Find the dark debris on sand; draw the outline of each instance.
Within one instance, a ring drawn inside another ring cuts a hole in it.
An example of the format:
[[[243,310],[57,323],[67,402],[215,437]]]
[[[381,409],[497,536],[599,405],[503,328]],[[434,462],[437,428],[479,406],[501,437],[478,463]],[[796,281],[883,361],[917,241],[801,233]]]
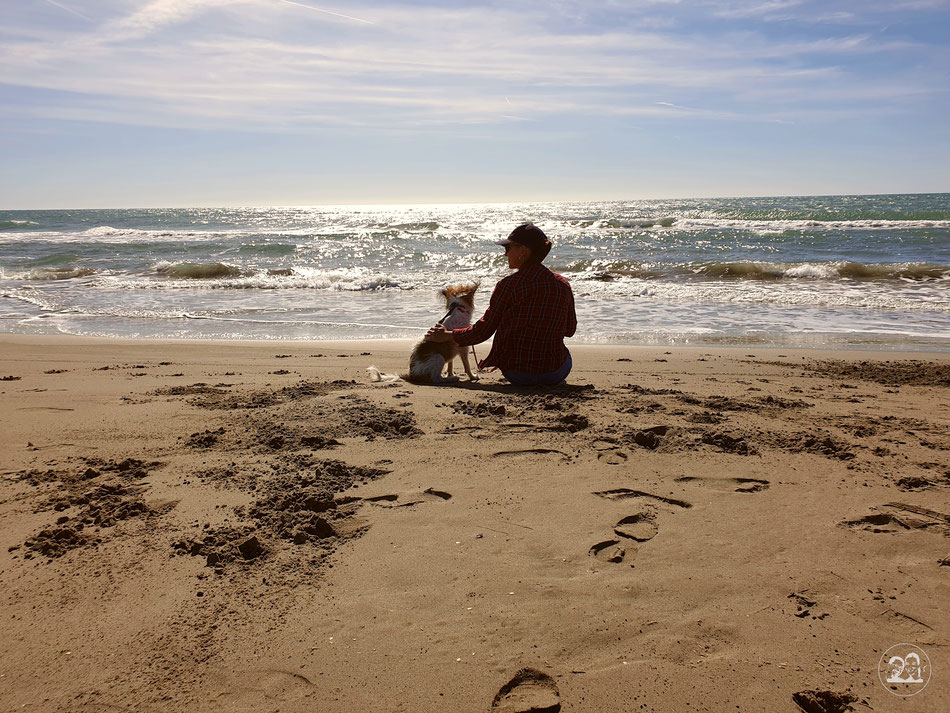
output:
[[[744,411],[756,412],[771,409],[811,408],[813,404],[797,399],[788,399],[772,396],[758,397],[748,401],[722,396],[715,396],[702,398],[689,394],[681,394],[677,397],[684,403],[701,406],[714,412],[733,411],[739,412]]]
[[[577,398],[566,398],[559,392],[495,395],[483,399],[467,400],[459,400],[452,404],[442,404],[449,406],[455,412],[478,418],[530,418],[536,421],[540,420],[536,430],[574,433],[589,428],[591,424],[589,417],[577,411]],[[582,392],[581,400],[589,399],[588,392]]]
[[[202,382],[199,382],[189,385],[166,387],[159,388],[148,392],[148,395],[157,396],[179,396],[194,395],[217,394],[225,394],[229,392],[224,388],[209,385]]]
[[[207,565],[220,572],[229,566],[247,567],[268,561],[287,576],[311,574],[340,540],[359,530],[354,524],[339,527],[359,506],[356,500],[343,501],[335,497],[341,492],[390,472],[382,469],[352,466],[340,461],[321,458],[315,452],[342,445],[336,438],[350,437],[400,439],[421,435],[413,413],[384,407],[358,396],[346,394],[324,401],[312,399],[350,388],[355,382],[305,382],[287,387],[243,393],[209,394],[204,407],[244,409],[218,428],[192,434],[184,441],[194,448],[212,448],[235,454],[234,461],[213,463],[193,473],[199,479],[220,488],[240,490],[254,495],[252,503],[233,509],[233,516],[222,523],[206,523],[197,533],[181,537],[171,545],[175,554],[204,557]]]
[[[207,566],[222,569],[228,564],[236,561],[253,560],[265,553],[256,537],[252,535],[254,527],[249,524],[235,526],[208,527],[196,536],[182,538],[171,544],[173,552],[178,555],[200,556],[205,558]]]
[[[950,364],[919,360],[874,362],[870,361],[852,362],[833,360],[827,360],[799,365],[804,369],[819,375],[843,379],[856,379],[878,383],[887,386],[900,386],[904,385],[950,387]]]
[[[329,439],[351,437],[361,437],[371,441],[377,438],[395,439],[414,438],[423,434],[416,421],[415,414],[404,408],[398,409],[381,406],[372,401],[352,394],[339,396],[333,401],[306,402],[291,404],[281,413],[286,421],[306,424],[307,430],[300,433],[300,437],[315,439],[319,437]],[[312,424],[320,424],[320,433],[313,433]],[[319,440],[312,440],[313,444],[319,444]]]
[[[350,517],[358,506],[337,498],[338,494],[358,483],[364,483],[390,472],[386,470],[352,466],[337,460],[312,461],[296,459],[285,461],[272,476],[262,474],[252,483],[245,483],[257,493],[257,499],[250,505],[236,509],[236,515],[242,520],[240,524],[213,528],[209,526],[197,535],[180,539],[171,545],[175,554],[205,557],[207,565],[220,570],[230,563],[248,564],[280,549],[282,541],[297,547],[307,545],[323,553],[329,552],[343,535],[336,524]]]
[[[792,699],[799,708],[806,713],[846,713],[854,710],[852,704],[858,701],[857,697],[847,692],[837,692],[824,690],[805,690],[793,694]]]
[[[309,428],[303,429],[281,422],[273,422],[265,420],[261,422],[253,422],[242,428],[231,428],[229,432],[223,427],[216,429],[193,433],[184,440],[186,446],[199,449],[210,449],[217,446],[232,450],[251,450],[260,453],[270,453],[278,451],[293,451],[302,449],[315,450],[325,450],[343,445],[335,439],[319,433],[315,433]]]
[[[197,407],[215,410],[261,409],[285,403],[322,396],[338,391],[354,388],[358,384],[352,380],[335,380],[329,382],[306,380],[293,385],[275,389],[241,390],[227,390],[215,387],[208,387],[198,391],[194,388],[208,385],[194,385],[190,387],[172,387],[176,389],[193,389],[178,394],[166,389],[167,395],[194,395],[188,402]],[[158,395],[163,395],[158,392],[152,392]]]
[[[340,409],[337,413],[342,422],[337,428],[341,428],[340,435],[360,436],[370,440],[380,437],[389,439],[412,438],[422,435],[423,431],[417,426],[414,413],[380,406],[361,400],[358,402]]]
[[[833,459],[848,460],[855,458],[855,453],[850,449],[849,445],[836,439],[826,432],[798,432],[786,434],[776,432],[769,437],[770,444],[792,453],[805,453],[818,455]]]
[[[503,403],[499,403],[480,401],[465,401],[460,400],[451,405],[454,413],[460,413],[471,416],[481,418],[496,416],[502,417],[507,415],[507,408]]]
[[[192,433],[184,443],[188,447],[202,449],[206,449],[214,446],[225,432],[225,428],[221,427],[214,430],[206,430],[202,432]]]
[[[736,436],[722,432],[704,433],[701,437],[701,442],[705,444],[713,446],[724,452],[747,456],[757,454],[757,450],[745,440],[744,436]]]
[[[638,395],[678,395],[683,393],[681,390],[668,388],[655,389],[641,386],[637,384],[629,383],[628,384],[619,386],[618,389]]]
[[[25,541],[26,559],[37,553],[54,559],[73,549],[89,544],[98,544],[103,541],[106,529],[113,527],[122,521],[153,516],[167,511],[168,505],[153,508],[144,501],[143,494],[147,487],[140,481],[148,475],[149,470],[162,464],[129,458],[120,461],[96,459],[84,459],[85,465],[71,469],[56,469],[25,471],[19,478],[36,486],[43,484],[56,484],[55,492],[37,503],[34,512],[52,511],[58,513],[55,525],[45,528]]]

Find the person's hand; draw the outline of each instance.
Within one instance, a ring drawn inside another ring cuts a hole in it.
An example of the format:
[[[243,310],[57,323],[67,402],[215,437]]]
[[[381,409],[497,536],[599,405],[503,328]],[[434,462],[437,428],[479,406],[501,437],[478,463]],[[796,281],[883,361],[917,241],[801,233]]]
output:
[[[440,322],[429,329],[425,336],[424,341],[447,342],[451,340],[452,336],[451,332],[447,331],[443,325]]]

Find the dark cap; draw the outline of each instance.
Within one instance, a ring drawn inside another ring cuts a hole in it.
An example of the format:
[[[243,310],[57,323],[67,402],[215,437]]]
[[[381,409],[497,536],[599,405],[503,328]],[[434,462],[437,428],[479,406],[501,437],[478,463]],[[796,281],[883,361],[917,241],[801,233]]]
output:
[[[519,243],[528,247],[536,255],[542,253],[546,254],[545,248],[549,249],[550,244],[546,236],[542,230],[533,224],[526,223],[519,226],[513,230],[506,240],[499,241],[495,244],[505,246],[515,243]]]

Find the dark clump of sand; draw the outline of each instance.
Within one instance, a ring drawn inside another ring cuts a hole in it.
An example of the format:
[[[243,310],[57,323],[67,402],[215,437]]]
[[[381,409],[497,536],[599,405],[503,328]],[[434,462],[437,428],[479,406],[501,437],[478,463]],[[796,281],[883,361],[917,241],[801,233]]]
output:
[[[147,505],[142,495],[146,487],[137,482],[148,476],[151,469],[162,466],[160,462],[147,462],[133,458],[119,460],[83,459],[83,465],[62,469],[30,470],[18,474],[19,479],[36,487],[45,486],[46,496],[35,503],[34,512],[52,511],[57,514],[54,525],[44,528],[24,542],[27,558],[36,553],[52,558],[59,557],[72,549],[88,545],[99,545],[108,535],[106,531],[122,521],[158,514],[166,508]]]
[[[932,361],[915,360],[903,361],[865,361],[853,362],[837,360],[819,360],[800,365],[809,371],[818,375],[847,379],[858,379],[877,383],[888,386],[931,386],[946,387],[950,386],[950,365]]]
[[[282,550],[281,540],[297,546],[309,545],[320,550],[319,557],[332,551],[345,531],[338,524],[354,515],[357,508],[352,506],[353,500],[336,499],[337,495],[358,483],[364,483],[390,472],[382,469],[349,466],[338,460],[326,460],[308,464],[304,471],[284,468],[242,484],[257,496],[251,504],[234,510],[236,524],[204,528],[200,533],[179,539],[171,545],[176,554],[204,557],[208,566],[220,571],[228,564],[238,563],[247,564],[259,561],[262,557]],[[311,562],[315,552],[310,552]]]
[[[838,692],[823,690],[805,690],[793,694],[793,701],[805,713],[845,713],[855,710],[852,704],[858,701],[857,697],[847,692]]]

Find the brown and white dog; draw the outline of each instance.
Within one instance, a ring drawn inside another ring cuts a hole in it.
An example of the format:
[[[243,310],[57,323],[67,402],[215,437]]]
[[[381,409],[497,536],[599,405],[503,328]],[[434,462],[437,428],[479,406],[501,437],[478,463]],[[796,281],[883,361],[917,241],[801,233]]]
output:
[[[459,347],[452,342],[433,342],[423,340],[415,346],[410,356],[409,372],[400,376],[383,373],[375,366],[371,366],[366,369],[372,382],[383,383],[396,381],[400,379],[417,384],[436,384],[456,382],[460,379],[453,374],[453,363],[456,356],[461,357],[465,371],[469,379],[473,381],[479,378],[472,372],[466,349]],[[447,313],[440,323],[448,330],[464,328],[471,325],[474,308],[474,295],[480,283],[452,285],[440,290],[439,294],[444,300]],[[446,376],[441,375],[444,367],[447,372]]]
[[[460,380],[453,373],[453,363],[456,356],[461,358],[466,374],[470,380],[477,380],[477,376],[472,372],[467,350],[458,346],[453,342],[435,342],[423,340],[416,345],[411,354],[408,373],[400,376],[406,381],[418,384],[435,384],[453,382]],[[444,299],[448,313],[441,322],[447,331],[471,326],[474,308],[474,297],[479,283],[450,285],[441,290],[440,294]],[[446,376],[442,376],[443,366],[446,370]]]

